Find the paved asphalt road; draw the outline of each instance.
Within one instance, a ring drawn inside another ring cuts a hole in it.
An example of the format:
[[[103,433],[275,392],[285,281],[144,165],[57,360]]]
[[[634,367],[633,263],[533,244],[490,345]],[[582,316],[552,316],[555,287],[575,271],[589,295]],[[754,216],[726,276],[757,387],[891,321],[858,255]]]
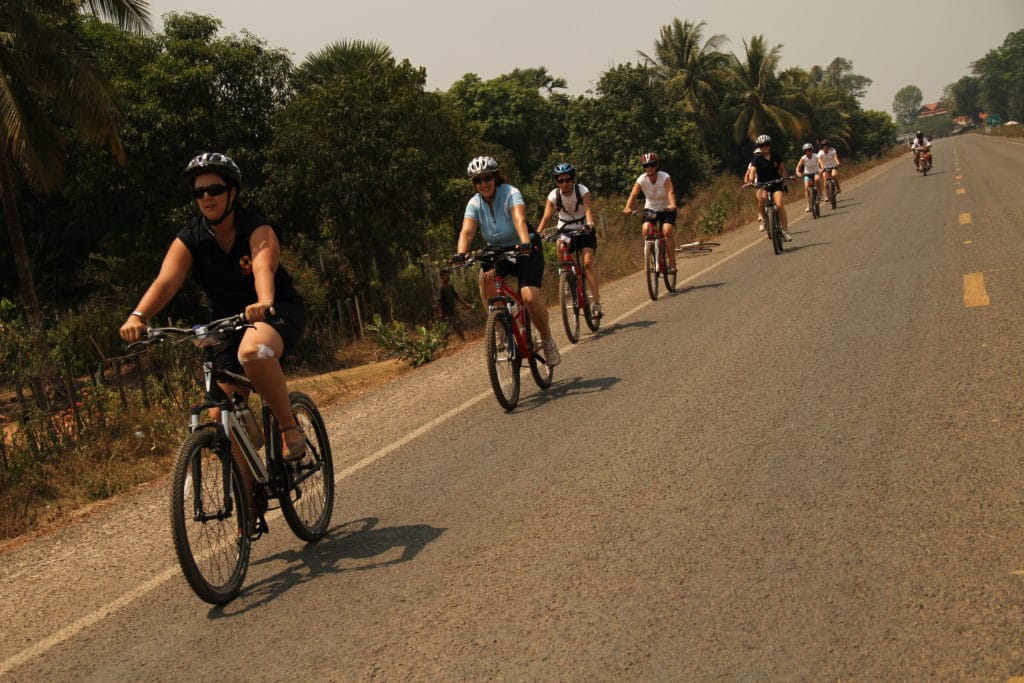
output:
[[[176,566],[170,544],[163,482],[66,528],[0,555],[0,680],[574,679],[1005,679],[1024,673],[1024,468],[1021,457],[1024,271],[1024,145],[972,135],[938,142],[933,175],[920,177],[905,157],[845,183],[838,209],[813,222],[793,203],[790,249],[777,258],[752,226],[725,237],[713,255],[681,260],[682,291],[650,303],[639,275],[607,287],[605,328],[564,351],[553,388],[541,393],[524,371],[523,400],[515,413],[503,413],[489,392],[479,344],[342,406],[327,410],[339,478],[333,530],[321,543],[306,548],[273,516],[271,536],[257,543],[243,595],[222,609],[211,609],[192,595]]]

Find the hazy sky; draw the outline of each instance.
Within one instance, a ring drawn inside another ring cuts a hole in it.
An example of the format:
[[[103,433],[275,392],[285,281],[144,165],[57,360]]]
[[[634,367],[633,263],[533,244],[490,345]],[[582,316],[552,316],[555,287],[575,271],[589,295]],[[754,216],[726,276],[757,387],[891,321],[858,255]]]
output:
[[[1024,0],[852,0],[845,2],[772,2],[765,0],[721,0],[701,3],[685,0],[601,0],[562,2],[519,0],[466,3],[447,0],[391,0],[387,2],[340,0],[294,0],[288,3],[265,0],[207,0],[198,4],[181,0],[151,0],[150,7],[160,29],[159,16],[168,11],[194,11],[222,19],[226,34],[246,29],[273,46],[289,50],[298,64],[307,53],[344,38],[374,41],[387,45],[396,57],[426,69],[429,89],[445,89],[469,71],[488,79],[520,67],[546,66],[551,74],[568,80],[570,94],[582,94],[594,86],[602,73],[612,66],[636,60],[638,50],[651,54],[661,27],[676,19],[708,22],[707,35],[724,34],[729,40],[724,50],[744,55],[743,41],[763,33],[771,44],[782,44],[782,67],[826,65],[839,55],[853,61],[854,71],[874,81],[862,103],[865,108],[889,111],[896,91],[908,84],[920,86],[926,103],[939,99],[944,86],[970,72],[969,64],[1001,44],[1008,33],[1024,28]]]

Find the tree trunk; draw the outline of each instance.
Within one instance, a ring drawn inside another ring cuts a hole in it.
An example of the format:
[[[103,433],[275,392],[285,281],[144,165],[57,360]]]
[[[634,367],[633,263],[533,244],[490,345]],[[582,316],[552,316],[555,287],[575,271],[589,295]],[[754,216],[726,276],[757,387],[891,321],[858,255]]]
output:
[[[4,155],[0,160],[0,194],[12,252],[16,268],[22,302],[26,310],[30,327],[40,339],[45,339],[43,318],[33,279],[30,260],[24,238],[23,229],[17,207],[13,177],[8,159]]]

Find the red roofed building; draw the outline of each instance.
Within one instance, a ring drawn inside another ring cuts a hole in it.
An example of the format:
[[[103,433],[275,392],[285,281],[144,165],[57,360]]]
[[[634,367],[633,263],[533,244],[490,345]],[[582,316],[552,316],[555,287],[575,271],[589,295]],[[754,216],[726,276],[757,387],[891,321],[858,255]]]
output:
[[[937,115],[948,114],[948,111],[944,104],[937,102],[936,103],[924,104],[920,109],[917,116],[918,119]]]

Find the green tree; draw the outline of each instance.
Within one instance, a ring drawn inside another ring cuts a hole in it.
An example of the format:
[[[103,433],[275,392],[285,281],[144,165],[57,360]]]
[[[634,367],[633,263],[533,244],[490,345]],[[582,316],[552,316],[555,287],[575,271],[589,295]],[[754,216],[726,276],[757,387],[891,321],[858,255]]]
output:
[[[874,110],[858,111],[852,115],[850,123],[850,145],[853,155],[860,157],[872,158],[880,156],[895,143],[897,131],[896,126],[889,114],[885,112]]]
[[[552,149],[564,146],[567,134],[566,123],[568,100],[564,95],[556,94],[545,96],[544,92],[563,87],[564,81],[551,77],[544,68],[538,69],[517,69],[510,73],[485,81],[475,74],[467,74],[452,85],[447,94],[450,100],[477,129],[482,142],[510,151],[513,159],[499,159],[506,168],[513,168],[518,172],[512,176],[518,182],[531,179],[541,170]]]
[[[356,40],[335,42],[307,56],[292,76],[292,85],[299,90],[306,90],[314,85],[321,85],[339,76],[371,75],[377,73],[385,73],[393,67],[394,59],[390,48],[378,43]]]
[[[1003,120],[1024,118],[1024,28],[1009,34],[1000,47],[990,51],[982,58],[972,64],[972,70],[981,80],[980,101],[987,112],[1003,115]]]
[[[220,20],[193,14],[169,14],[164,17],[164,33],[155,35],[128,34],[94,20],[83,26],[83,40],[110,81],[122,116],[121,138],[127,153],[124,165],[117,164],[110,154],[84,144],[76,135],[70,138],[66,181],[55,194],[26,194],[25,211],[33,229],[41,290],[52,302],[68,306],[95,291],[133,305],[145,283],[153,278],[171,237],[195,208],[182,179],[186,161],[199,152],[215,150],[230,153],[243,169],[243,203],[251,203],[263,181],[263,167],[272,133],[271,115],[285,103],[291,61],[285,50],[273,50],[249,34],[219,36]],[[198,294],[187,288],[185,297],[176,300],[169,312],[176,315],[198,307]]]
[[[363,295],[382,305],[397,274],[414,258],[423,253],[427,227],[452,215],[451,203],[455,202],[448,180],[461,175],[468,157],[464,122],[442,93],[425,91],[425,72],[404,61],[388,68],[340,73],[298,93],[274,118],[274,132],[268,167],[269,179],[262,197],[276,215],[286,216],[292,227],[316,240],[327,241],[336,249],[338,260],[325,266],[334,296]]]
[[[964,76],[957,81],[946,86],[943,92],[943,100],[948,103],[950,112],[955,116],[969,116],[972,121],[977,121],[977,115],[982,108],[980,104],[981,86],[981,79],[975,76]]]
[[[791,94],[787,96],[778,79],[776,73],[781,57],[781,44],[770,47],[763,36],[755,35],[748,43],[744,41],[745,54],[743,60],[733,53],[731,73],[737,103],[723,113],[730,124],[732,139],[737,144],[747,141],[752,142],[758,134],[768,131],[783,132],[794,138],[800,138],[808,126],[804,116],[795,109]]]
[[[800,112],[807,125],[804,131],[805,140],[815,142],[828,138],[832,144],[845,153],[849,153],[850,121],[852,114],[860,110],[856,101],[837,87],[826,84],[824,79],[816,81],[814,72],[792,67],[779,75],[779,80],[787,97],[787,103]]]
[[[922,105],[923,97],[922,91],[917,86],[909,85],[900,89],[895,95],[892,107],[897,122],[907,127],[911,126],[915,121]]]
[[[17,205],[16,183],[19,176],[31,186],[46,191],[56,188],[65,174],[64,129],[72,129],[87,141],[108,147],[118,159],[123,160],[124,153],[118,133],[117,113],[108,84],[82,46],[78,29],[84,12],[112,22],[123,29],[138,31],[148,29],[148,13],[146,0],[37,0],[33,2],[0,2],[0,74],[0,192],[23,304],[32,328],[41,335],[44,327],[43,316],[33,278],[31,262]]]
[[[705,22],[680,21],[677,17],[672,23],[662,27],[652,56],[638,52],[647,64],[655,67],[655,73],[670,84],[671,92],[678,93],[685,111],[701,122],[709,122],[721,103],[722,84],[727,77],[728,55],[719,50],[727,40],[724,35],[716,34],[704,39]]]
[[[597,192],[627,193],[640,172],[639,157],[646,151],[657,151],[662,161],[662,167],[672,175],[679,201],[696,184],[706,177],[709,161],[701,151],[699,131],[693,121],[676,115],[664,105],[668,98],[667,85],[650,66],[628,64],[615,67],[603,74],[596,88],[596,97],[581,98],[572,109],[569,141],[573,162],[585,177],[586,185]]]

